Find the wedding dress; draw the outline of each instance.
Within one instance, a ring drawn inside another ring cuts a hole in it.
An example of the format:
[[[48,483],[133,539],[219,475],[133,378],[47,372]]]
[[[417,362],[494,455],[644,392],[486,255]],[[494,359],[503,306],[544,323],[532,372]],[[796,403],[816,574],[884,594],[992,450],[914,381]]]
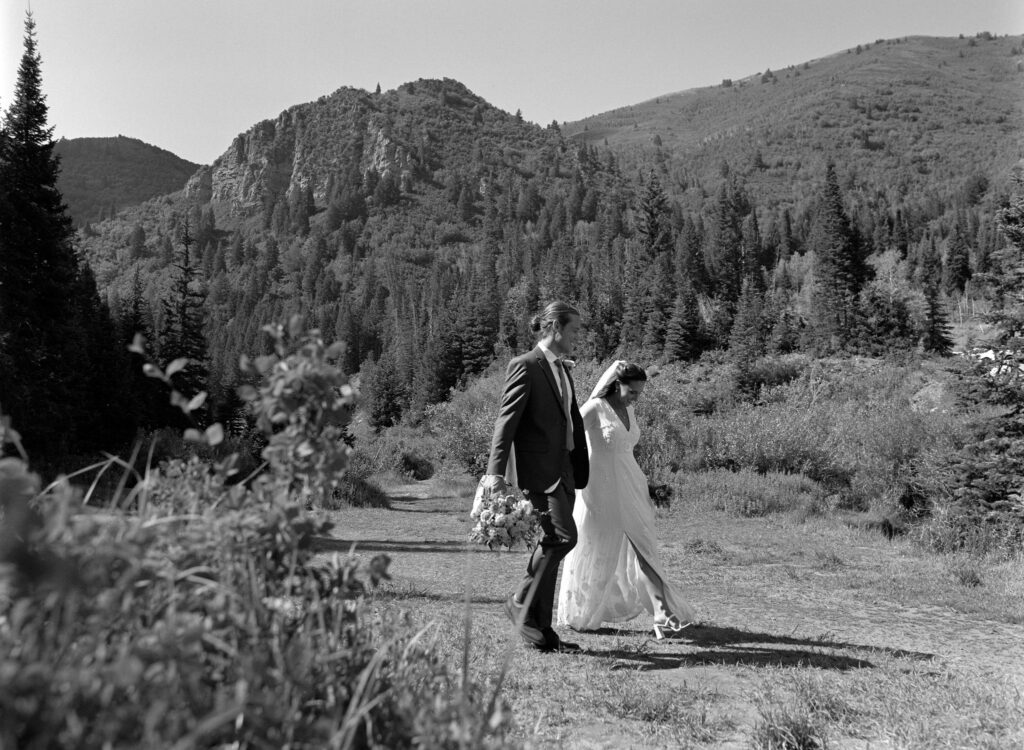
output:
[[[557,613],[558,623],[579,630],[598,629],[603,622],[619,622],[631,619],[645,611],[654,615],[656,622],[673,616],[683,623],[698,621],[696,615],[665,577],[657,548],[656,523],[653,505],[649,498],[647,481],[632,452],[641,436],[632,407],[628,407],[629,427],[625,426],[610,404],[604,398],[591,398],[581,408],[590,456],[590,480],[586,489],[577,491],[574,516],[578,531],[578,543],[564,561]]]

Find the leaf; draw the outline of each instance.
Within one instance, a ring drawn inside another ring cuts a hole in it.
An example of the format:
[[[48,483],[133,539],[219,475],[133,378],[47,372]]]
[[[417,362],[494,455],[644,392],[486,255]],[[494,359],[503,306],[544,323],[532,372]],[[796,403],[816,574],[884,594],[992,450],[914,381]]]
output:
[[[132,342],[128,347],[128,351],[142,355],[145,355],[145,337],[140,333],[135,333]]]
[[[185,368],[189,362],[189,358],[177,358],[168,365],[166,369],[166,375],[168,378]]]
[[[209,445],[214,446],[220,444],[224,438],[223,426],[219,423],[214,423],[207,428],[205,434],[206,439]]]
[[[205,443],[205,436],[198,430],[194,428],[189,428],[185,430],[183,437],[187,441],[201,443]]]
[[[167,380],[166,379],[162,371],[155,365],[151,363],[144,363],[142,369],[144,374],[151,377],[163,380]]]
[[[187,403],[187,410],[190,412],[202,407],[206,400],[208,394],[204,391],[201,391]]]
[[[340,341],[332,344],[326,349],[325,357],[329,360],[334,360],[340,358],[344,353],[347,347],[345,342]]]
[[[299,315],[293,315],[289,320],[289,336],[293,339],[298,338],[303,332],[303,326],[302,317]]]

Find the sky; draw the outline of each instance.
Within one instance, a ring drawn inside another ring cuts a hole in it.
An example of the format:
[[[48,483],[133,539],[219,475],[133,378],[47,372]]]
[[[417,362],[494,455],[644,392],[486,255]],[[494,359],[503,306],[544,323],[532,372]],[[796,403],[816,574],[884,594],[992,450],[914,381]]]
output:
[[[876,40],[915,35],[952,36],[987,31],[1000,35],[1024,33],[1024,0],[503,0],[0,0],[0,107],[5,111],[12,98],[23,42],[25,12],[31,4],[42,61],[43,87],[56,137],[129,135],[198,163],[209,164],[227,149],[236,135],[294,105],[313,100],[345,86],[387,90],[420,78],[454,78],[495,106],[539,124],[572,121],[670,93],[798,64]]]

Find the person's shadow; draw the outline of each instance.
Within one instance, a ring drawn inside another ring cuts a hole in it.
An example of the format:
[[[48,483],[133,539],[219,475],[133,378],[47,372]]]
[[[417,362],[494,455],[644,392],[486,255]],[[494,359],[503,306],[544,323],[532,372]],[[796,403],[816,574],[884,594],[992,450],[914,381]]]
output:
[[[641,649],[589,649],[581,653],[588,656],[614,659],[617,665],[647,671],[706,665],[787,666],[803,666],[844,671],[852,669],[871,668],[875,666],[867,657],[876,654],[918,660],[931,660],[932,654],[836,641],[825,638],[801,638],[742,630],[732,627],[709,624],[692,626],[683,630],[680,635],[660,643],[677,644],[681,647],[670,652],[648,652]],[[596,635],[635,635],[636,631],[603,628],[592,633]],[[838,651],[859,652],[852,655]]]

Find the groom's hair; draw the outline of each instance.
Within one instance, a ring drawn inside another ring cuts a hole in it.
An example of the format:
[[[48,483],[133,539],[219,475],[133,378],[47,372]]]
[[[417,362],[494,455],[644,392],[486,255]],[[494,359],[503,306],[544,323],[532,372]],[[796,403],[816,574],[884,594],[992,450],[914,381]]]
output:
[[[531,331],[535,333],[546,333],[556,321],[563,326],[568,323],[573,315],[579,316],[578,310],[570,305],[564,302],[556,300],[548,304],[540,314],[534,315],[530,322]]]
[[[620,376],[610,382],[596,397],[603,398],[610,394],[615,386],[620,383],[624,383],[640,381],[647,381],[648,377],[646,372],[643,367],[634,363],[626,363]]]

